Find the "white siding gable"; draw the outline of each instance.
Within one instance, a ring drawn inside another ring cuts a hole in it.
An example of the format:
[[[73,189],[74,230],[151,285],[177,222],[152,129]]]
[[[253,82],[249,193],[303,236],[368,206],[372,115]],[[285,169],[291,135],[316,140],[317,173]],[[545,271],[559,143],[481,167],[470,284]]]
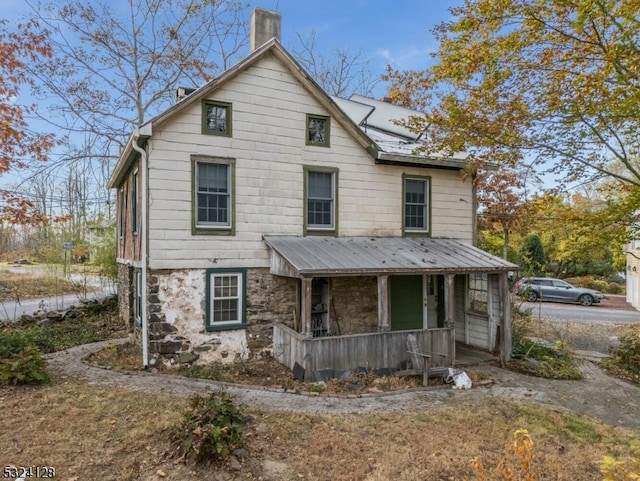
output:
[[[303,235],[303,165],[338,168],[338,233],[342,236],[402,236],[402,174],[431,176],[432,209],[432,236],[458,238],[471,243],[473,206],[471,181],[463,182],[458,171],[379,165],[332,117],[329,148],[305,145],[306,114],[329,115],[278,59],[268,54],[219,88],[208,99],[232,103],[232,138],[201,134],[201,104],[195,103],[172,117],[154,130],[150,143],[149,168],[149,229],[150,269],[221,267],[269,267],[268,251],[262,240],[262,234]],[[192,155],[215,156],[235,159],[235,236],[191,235],[192,202],[191,161]]]

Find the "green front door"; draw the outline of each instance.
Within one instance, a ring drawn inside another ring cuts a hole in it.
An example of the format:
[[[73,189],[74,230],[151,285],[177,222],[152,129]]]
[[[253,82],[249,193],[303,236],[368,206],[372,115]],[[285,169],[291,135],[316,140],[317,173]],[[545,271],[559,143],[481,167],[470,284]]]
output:
[[[423,275],[414,276],[390,276],[390,310],[391,320],[390,324],[391,330],[400,330],[423,329]]]

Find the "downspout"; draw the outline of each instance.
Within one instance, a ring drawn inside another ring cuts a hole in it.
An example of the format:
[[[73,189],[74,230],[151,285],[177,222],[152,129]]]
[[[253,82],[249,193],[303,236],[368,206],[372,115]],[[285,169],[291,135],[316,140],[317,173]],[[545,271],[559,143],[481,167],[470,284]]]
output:
[[[147,277],[148,263],[147,240],[147,217],[148,197],[147,190],[148,162],[147,151],[139,146],[140,133],[139,129],[135,129],[133,136],[132,148],[140,154],[140,165],[139,170],[142,195],[141,216],[140,222],[141,238],[141,282],[142,286],[141,299],[141,324],[142,334],[143,368],[146,370],[149,364],[148,341],[147,297]]]

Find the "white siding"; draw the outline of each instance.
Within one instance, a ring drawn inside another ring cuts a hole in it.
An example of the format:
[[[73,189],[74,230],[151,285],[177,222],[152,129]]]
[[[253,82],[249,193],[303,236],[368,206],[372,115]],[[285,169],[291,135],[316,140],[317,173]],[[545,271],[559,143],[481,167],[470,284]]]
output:
[[[338,168],[338,231],[340,236],[398,236],[402,234],[402,173],[432,177],[431,236],[456,238],[472,242],[472,189],[470,181],[463,182],[457,171],[378,165],[332,117],[329,148],[305,145],[306,113],[328,115],[315,100],[275,58],[266,56],[255,65],[218,89],[212,99],[232,103],[232,138],[201,134],[201,106],[196,103],[155,129],[150,144],[149,180],[150,192],[150,267],[154,269],[243,266],[248,267],[269,267],[267,248],[262,241],[262,234],[303,235],[303,165]],[[192,154],[235,158],[235,236],[191,235],[191,158]]]

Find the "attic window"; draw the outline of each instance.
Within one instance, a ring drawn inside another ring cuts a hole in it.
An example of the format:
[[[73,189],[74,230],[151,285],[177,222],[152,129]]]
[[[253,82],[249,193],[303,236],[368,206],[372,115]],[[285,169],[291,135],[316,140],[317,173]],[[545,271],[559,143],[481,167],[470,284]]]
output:
[[[203,101],[202,118],[202,133],[205,134],[225,136],[231,137],[232,131],[232,109],[230,103],[207,100]]]
[[[306,131],[306,144],[327,147],[329,147],[330,127],[330,118],[326,116],[307,114]]]

